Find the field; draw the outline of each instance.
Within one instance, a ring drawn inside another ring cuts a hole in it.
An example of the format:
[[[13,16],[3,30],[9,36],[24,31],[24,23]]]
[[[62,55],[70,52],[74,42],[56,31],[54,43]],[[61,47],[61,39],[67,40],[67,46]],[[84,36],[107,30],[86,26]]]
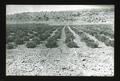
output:
[[[107,24],[103,25],[98,25],[94,24],[90,25],[60,25],[30,24],[7,24],[6,31],[6,75],[23,75],[44,76],[113,76],[114,74],[114,58],[113,60],[114,54],[114,32],[112,29],[112,25]]]
[[[6,14],[6,75],[11,76],[17,75],[18,76],[114,76],[114,7],[105,8],[107,7],[104,8],[82,9],[75,10],[55,11],[54,10],[49,12],[45,11],[35,12],[24,12],[12,14]],[[27,9],[28,10],[32,8]]]

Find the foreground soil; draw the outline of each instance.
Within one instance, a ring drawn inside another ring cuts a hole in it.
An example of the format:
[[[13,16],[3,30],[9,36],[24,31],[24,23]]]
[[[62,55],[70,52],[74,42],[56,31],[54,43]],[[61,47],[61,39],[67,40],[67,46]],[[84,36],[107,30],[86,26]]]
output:
[[[6,50],[6,75],[27,75],[44,76],[113,76],[114,74],[114,63],[113,50],[115,50],[111,47],[105,48],[86,49],[78,48],[63,48],[65,49],[59,48],[51,48],[53,49],[45,48],[41,48],[29,49],[24,47],[26,46],[22,45],[17,48],[18,49]]]

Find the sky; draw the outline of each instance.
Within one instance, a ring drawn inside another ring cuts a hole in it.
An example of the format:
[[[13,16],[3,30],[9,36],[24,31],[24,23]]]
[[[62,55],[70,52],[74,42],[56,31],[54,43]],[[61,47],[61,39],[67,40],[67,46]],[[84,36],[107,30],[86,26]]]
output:
[[[114,5],[6,5],[6,14],[13,14],[18,13],[29,12],[33,12],[48,11],[57,11],[72,10],[76,10],[85,9],[89,9],[104,8],[114,8]]]

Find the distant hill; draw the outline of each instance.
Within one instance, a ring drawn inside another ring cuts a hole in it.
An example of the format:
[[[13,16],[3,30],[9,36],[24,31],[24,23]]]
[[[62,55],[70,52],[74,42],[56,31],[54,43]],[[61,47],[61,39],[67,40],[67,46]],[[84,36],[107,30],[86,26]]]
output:
[[[68,11],[64,11],[54,12],[56,11],[52,12],[54,11],[50,12],[28,12],[15,14],[9,15],[6,16],[6,19],[7,23],[21,23],[19,22],[23,23],[21,22],[25,23],[30,22],[30,23],[35,22],[39,23],[43,22],[47,22],[52,21],[56,22],[71,21],[73,22],[78,20],[84,22],[90,23],[95,22],[93,23],[102,22],[106,22],[110,21],[114,19],[114,9],[93,9],[89,10],[84,10]]]

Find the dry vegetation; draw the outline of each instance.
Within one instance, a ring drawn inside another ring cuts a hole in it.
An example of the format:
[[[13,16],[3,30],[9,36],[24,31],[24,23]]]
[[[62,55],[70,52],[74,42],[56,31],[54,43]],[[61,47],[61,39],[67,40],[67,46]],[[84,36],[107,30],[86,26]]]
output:
[[[88,37],[84,32],[78,30],[78,29],[71,27],[71,29],[72,29],[82,38],[80,40],[83,42],[85,42],[87,46],[93,48],[97,48],[98,47],[98,43],[97,43],[93,40]]]
[[[104,42],[107,46],[111,46],[114,47],[114,31],[112,30],[112,26],[110,25],[106,25],[108,24],[104,25],[106,24],[102,24],[98,25],[85,25],[75,26],[77,29],[82,30],[85,32],[90,34],[91,35],[97,37],[95,38],[102,42]]]

